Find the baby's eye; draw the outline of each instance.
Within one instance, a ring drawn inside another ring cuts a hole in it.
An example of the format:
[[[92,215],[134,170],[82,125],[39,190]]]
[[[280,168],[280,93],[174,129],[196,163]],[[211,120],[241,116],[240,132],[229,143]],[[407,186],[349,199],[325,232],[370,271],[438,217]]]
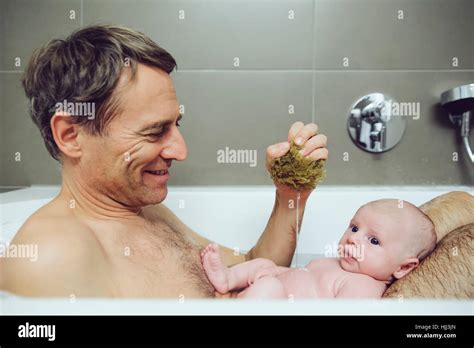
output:
[[[353,232],[357,232],[358,231],[358,227],[357,226],[353,226],[351,230]]]
[[[371,244],[375,245],[379,245],[379,241],[374,237],[370,237],[369,240]]]

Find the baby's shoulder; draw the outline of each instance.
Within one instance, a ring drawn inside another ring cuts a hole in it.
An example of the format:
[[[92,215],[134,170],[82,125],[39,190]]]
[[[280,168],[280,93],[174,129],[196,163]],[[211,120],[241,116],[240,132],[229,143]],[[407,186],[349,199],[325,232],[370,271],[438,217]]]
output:
[[[343,270],[342,269],[342,273],[344,277],[348,280],[352,282],[356,282],[362,285],[373,286],[377,285],[381,282],[367,275],[360,273],[350,272]]]

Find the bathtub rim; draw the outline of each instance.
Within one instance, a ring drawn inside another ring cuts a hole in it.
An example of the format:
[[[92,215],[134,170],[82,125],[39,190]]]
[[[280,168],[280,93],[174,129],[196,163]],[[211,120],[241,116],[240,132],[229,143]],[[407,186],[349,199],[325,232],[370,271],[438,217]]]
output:
[[[319,193],[328,193],[365,192],[369,191],[374,192],[390,192],[394,191],[407,192],[427,192],[440,193],[454,191],[463,191],[474,195],[474,186],[460,185],[435,185],[431,186],[423,185],[381,185],[377,186],[367,185],[325,185],[317,187],[313,195]],[[209,186],[174,186],[168,185],[168,194],[173,193],[184,193],[195,194],[204,193],[223,194],[227,193],[238,194],[256,193],[269,194],[274,194],[276,188],[272,185],[238,186],[227,186],[223,185]],[[0,205],[17,202],[53,198],[59,193],[61,185],[33,185],[31,186],[22,188],[2,193],[0,193]]]

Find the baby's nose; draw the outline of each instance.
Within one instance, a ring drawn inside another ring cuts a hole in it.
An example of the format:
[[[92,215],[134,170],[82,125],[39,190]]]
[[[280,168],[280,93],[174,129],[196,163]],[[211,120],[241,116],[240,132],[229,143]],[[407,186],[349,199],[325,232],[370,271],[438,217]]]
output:
[[[348,239],[349,243],[352,244],[357,244],[359,243],[359,239],[358,238],[355,234],[351,234]]]

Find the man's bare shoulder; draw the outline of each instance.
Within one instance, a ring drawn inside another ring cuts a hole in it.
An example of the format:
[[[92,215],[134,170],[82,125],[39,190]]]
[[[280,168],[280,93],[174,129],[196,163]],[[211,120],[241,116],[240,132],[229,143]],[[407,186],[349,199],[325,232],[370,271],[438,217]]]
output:
[[[91,229],[72,215],[53,215],[46,211],[39,210],[27,219],[13,239],[12,244],[36,244],[42,247],[43,254],[41,259],[48,262],[48,257],[67,257],[70,253],[74,254],[81,253],[98,243]]]
[[[1,288],[21,295],[34,296],[45,296],[81,294],[88,288],[87,282],[93,278],[96,271],[101,268],[104,259],[100,251],[100,247],[91,230],[72,216],[55,216],[40,210],[31,216],[23,225],[17,233],[9,246],[10,250],[23,250],[23,254],[3,258],[2,263],[3,274]]]

